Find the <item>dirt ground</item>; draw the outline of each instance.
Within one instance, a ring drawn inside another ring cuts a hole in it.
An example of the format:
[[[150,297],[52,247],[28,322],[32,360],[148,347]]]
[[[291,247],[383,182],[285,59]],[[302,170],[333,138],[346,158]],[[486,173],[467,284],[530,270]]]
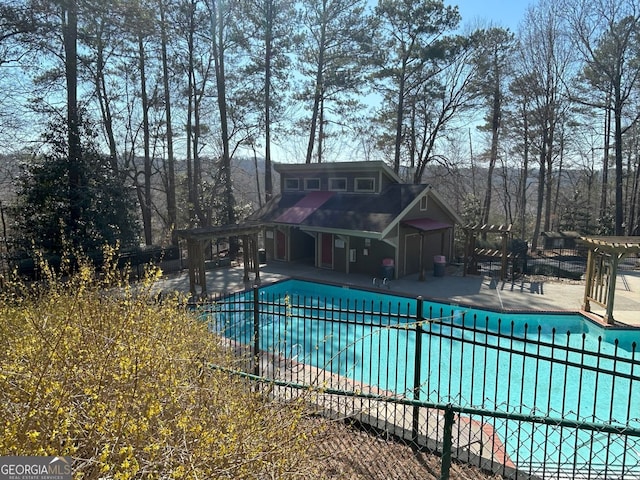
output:
[[[324,427],[320,442],[314,445],[313,456],[318,459],[318,477],[325,479],[378,479],[382,480],[405,479],[437,480],[441,478],[441,457],[427,452],[416,452],[408,446],[394,440],[376,436],[339,421],[323,420],[313,420],[322,423]],[[490,475],[473,466],[452,462],[449,479],[456,480],[491,480],[503,478],[497,475]]]

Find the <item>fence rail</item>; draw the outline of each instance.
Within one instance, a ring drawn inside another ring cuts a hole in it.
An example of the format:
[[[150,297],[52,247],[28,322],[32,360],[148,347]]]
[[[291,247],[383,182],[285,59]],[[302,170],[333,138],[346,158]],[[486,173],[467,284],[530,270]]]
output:
[[[578,280],[582,278],[586,269],[588,248],[584,245],[574,248],[539,249],[534,252],[511,252],[510,262],[512,262],[510,273],[515,275],[524,274]],[[502,264],[500,256],[479,256],[478,263],[483,271],[499,270]],[[637,256],[625,256],[619,264],[619,271],[634,270],[640,265],[640,261]]]
[[[200,307],[212,331],[216,333],[238,354],[240,371],[251,380],[268,385],[274,394],[287,398],[306,394],[328,416],[353,419],[375,431],[382,431],[418,449],[425,449],[442,455],[442,478],[447,478],[451,457],[508,478],[640,478],[640,366],[636,344],[631,337],[613,341],[602,335],[592,338],[586,331],[562,330],[567,325],[531,325],[489,316],[482,317],[455,306],[437,308],[420,298],[377,303],[292,295],[274,295],[255,289]]]

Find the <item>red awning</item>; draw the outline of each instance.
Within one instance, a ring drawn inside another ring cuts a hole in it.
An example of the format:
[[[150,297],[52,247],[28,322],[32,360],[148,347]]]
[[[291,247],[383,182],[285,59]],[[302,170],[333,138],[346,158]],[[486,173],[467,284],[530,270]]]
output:
[[[421,231],[430,231],[441,230],[445,229],[452,228],[451,224],[439,221],[429,218],[422,218],[418,219],[406,220],[402,222],[403,224]]]
[[[327,191],[317,191],[315,192],[311,192],[301,199],[293,206],[289,208],[278,217],[277,217],[274,222],[297,224],[301,223],[321,206],[330,198],[334,195],[335,192]]]

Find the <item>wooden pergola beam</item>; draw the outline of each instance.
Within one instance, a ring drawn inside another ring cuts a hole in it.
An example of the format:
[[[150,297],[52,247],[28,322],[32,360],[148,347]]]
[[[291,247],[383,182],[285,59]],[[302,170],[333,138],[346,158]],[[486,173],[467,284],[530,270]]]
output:
[[[463,227],[465,233],[465,248],[464,273],[465,277],[467,273],[467,265],[470,258],[474,269],[477,264],[475,257],[475,239],[480,234],[495,233],[500,234],[502,238],[501,253],[501,270],[500,279],[503,280],[507,277],[508,261],[508,241],[511,235],[512,224],[502,224],[498,225],[492,224],[469,224]]]
[[[256,283],[260,284],[260,277],[257,242],[258,234],[263,230],[263,225],[255,222],[246,222],[248,223],[187,229],[176,231],[178,238],[185,239],[187,243],[190,292],[192,296],[196,296],[196,284],[200,285],[200,297],[207,297],[207,292],[204,247],[205,242],[214,241],[221,238],[238,237],[243,238],[244,281],[249,282],[249,267],[252,263]]]
[[[585,235],[578,240],[589,248],[587,263],[583,304],[583,311],[591,312],[591,301],[605,308],[604,321],[609,324],[614,324],[613,308],[614,308],[617,271],[620,260],[627,255],[640,253],[640,237],[602,236],[589,237]],[[599,291],[602,285],[606,285],[606,292]],[[608,272],[602,267],[606,264]]]

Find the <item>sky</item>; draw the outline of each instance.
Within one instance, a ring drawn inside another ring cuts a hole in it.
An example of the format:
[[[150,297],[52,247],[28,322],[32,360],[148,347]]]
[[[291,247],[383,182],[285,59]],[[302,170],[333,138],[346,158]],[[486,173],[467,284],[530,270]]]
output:
[[[494,26],[508,27],[513,33],[518,29],[518,25],[524,17],[529,4],[535,3],[531,0],[444,0],[445,5],[458,6],[460,14],[462,18],[462,24],[473,23],[477,20],[481,20],[485,22],[494,24]]]

